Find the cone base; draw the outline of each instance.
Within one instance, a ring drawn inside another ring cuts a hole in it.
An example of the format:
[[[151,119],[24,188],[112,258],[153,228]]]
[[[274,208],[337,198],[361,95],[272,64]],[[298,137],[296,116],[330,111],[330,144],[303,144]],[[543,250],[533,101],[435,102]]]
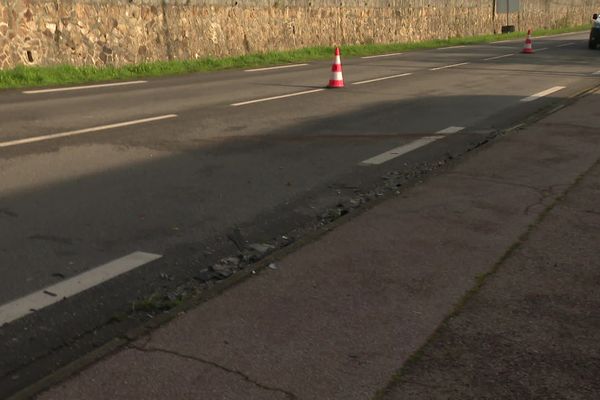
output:
[[[531,49],[523,49],[522,52],[524,54],[532,54],[535,52]]]
[[[342,81],[330,81],[327,87],[328,88],[343,88],[344,86],[344,82]]]

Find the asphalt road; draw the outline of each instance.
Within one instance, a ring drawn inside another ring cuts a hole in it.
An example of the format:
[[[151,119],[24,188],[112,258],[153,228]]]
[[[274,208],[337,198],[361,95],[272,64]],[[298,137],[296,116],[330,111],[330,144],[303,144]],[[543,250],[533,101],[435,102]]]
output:
[[[274,242],[284,236],[296,239],[322,222],[322,214],[359,194],[381,190],[390,174],[418,176],[419,172],[469,151],[497,132],[514,126],[539,111],[550,109],[566,98],[600,83],[600,53],[587,49],[587,33],[534,39],[535,55],[521,55],[522,41],[421,51],[381,57],[346,59],[342,56],[346,89],[322,90],[329,78],[330,63],[312,63],[289,68],[254,71],[227,71],[148,80],[133,84],[47,92],[2,91],[0,100],[0,326],[0,397],[5,397],[150,317],[140,313],[116,322],[114,316],[129,313],[132,303],[158,292],[174,289],[220,258],[238,252],[237,245],[227,237],[238,228],[247,243]],[[3,319],[2,312],[26,297],[138,251],[161,257],[84,292],[20,318]],[[368,159],[420,140],[431,143],[379,164],[364,164]]]

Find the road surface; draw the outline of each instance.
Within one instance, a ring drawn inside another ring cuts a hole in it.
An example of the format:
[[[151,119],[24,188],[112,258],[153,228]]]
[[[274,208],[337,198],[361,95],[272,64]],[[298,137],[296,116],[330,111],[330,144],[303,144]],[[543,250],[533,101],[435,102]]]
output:
[[[317,62],[281,68],[216,72],[138,81],[115,85],[96,85],[57,90],[0,91],[0,340],[0,398],[14,392],[151,317],[148,313],[130,313],[133,304],[158,293],[173,290],[222,257],[237,254],[240,243],[271,243],[286,238],[295,239],[324,221],[324,214],[358,195],[381,191],[390,176],[417,175],[483,144],[489,136],[515,126],[543,110],[551,110],[566,99],[600,83],[599,53],[587,49],[587,34],[581,33],[534,39],[535,55],[521,55],[521,40],[352,59],[342,57],[346,89],[325,90],[331,63]]]

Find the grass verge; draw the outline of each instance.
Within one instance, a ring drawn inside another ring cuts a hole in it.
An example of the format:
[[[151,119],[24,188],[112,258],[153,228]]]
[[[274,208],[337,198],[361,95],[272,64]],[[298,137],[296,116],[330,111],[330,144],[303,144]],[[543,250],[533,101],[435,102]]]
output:
[[[96,67],[88,66],[78,67],[67,65],[40,67],[19,66],[15,68],[0,71],[0,89],[50,86],[133,79],[230,69],[250,68],[327,59],[332,58],[332,48],[328,46],[320,46],[287,51],[261,53],[232,57],[187,60],[161,61],[115,67]],[[498,40],[520,38],[525,36],[525,31],[506,34],[492,34],[441,40],[432,40],[410,43],[368,44],[343,46],[342,51],[344,56],[365,56],[395,52],[402,52],[451,46],[494,42]],[[581,31],[589,29],[589,25],[533,31],[534,36],[547,35]]]

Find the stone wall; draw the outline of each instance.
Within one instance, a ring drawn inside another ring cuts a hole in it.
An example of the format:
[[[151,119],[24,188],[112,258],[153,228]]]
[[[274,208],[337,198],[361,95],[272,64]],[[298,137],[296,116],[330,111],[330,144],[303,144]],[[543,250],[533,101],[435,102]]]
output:
[[[185,0],[181,1],[161,0],[0,0],[0,70],[20,65],[72,64],[77,65],[117,65],[167,59],[190,59],[207,56],[221,56],[297,48],[306,46],[419,41],[425,39],[472,35],[499,31],[506,17],[493,15],[492,0]],[[521,28],[548,28],[587,23],[594,11],[594,0],[521,0],[522,11],[511,16],[511,23]]]

